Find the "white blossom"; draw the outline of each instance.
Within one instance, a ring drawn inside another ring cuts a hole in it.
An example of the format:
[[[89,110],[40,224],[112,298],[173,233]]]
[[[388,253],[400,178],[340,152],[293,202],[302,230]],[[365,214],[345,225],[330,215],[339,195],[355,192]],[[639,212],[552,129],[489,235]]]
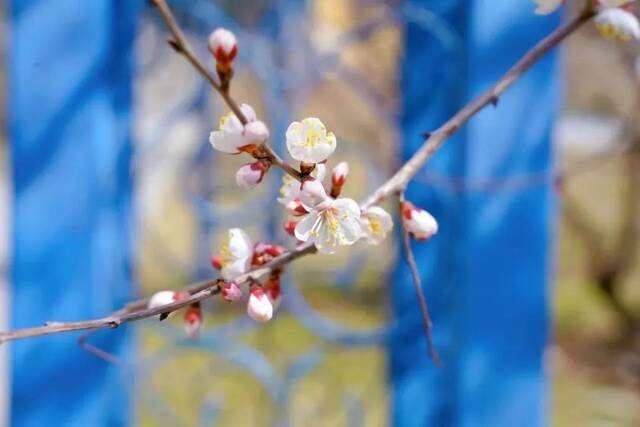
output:
[[[256,114],[252,107],[247,104],[241,104],[240,109],[248,123],[244,127],[233,111],[221,117],[218,126],[218,130],[212,131],[210,135],[209,140],[214,149],[225,153],[236,154],[250,149],[265,142],[268,136],[268,129],[265,136],[265,132],[266,126],[256,118]]]
[[[253,319],[263,323],[269,321],[273,315],[273,307],[265,293],[261,287],[255,287],[251,289],[247,307],[247,314]]]
[[[374,206],[367,209],[361,213],[360,220],[363,236],[367,241],[368,243],[377,245],[384,240],[387,234],[393,227],[393,221],[390,214],[383,209],[377,206]]]
[[[358,204],[353,200],[345,198],[334,199],[328,197],[312,207],[310,212],[298,223],[295,229],[295,235],[298,240],[305,242],[312,241],[320,252],[328,254],[334,253],[339,246],[347,246],[355,243],[361,235],[360,216],[360,210]],[[303,187],[302,200],[309,202],[317,200],[317,194],[305,194],[305,187]]]
[[[231,62],[237,54],[237,41],[235,35],[229,30],[222,28],[218,28],[210,34],[208,41],[208,49],[218,62],[227,63]]]
[[[221,266],[221,274],[224,279],[230,280],[241,274],[247,272],[250,268],[253,255],[253,245],[247,234],[241,229],[237,228],[233,228],[228,230],[227,234],[223,240],[220,247],[220,255],[216,258],[216,262]]]
[[[539,15],[544,15],[549,14],[553,12],[559,8],[563,2],[563,0],[533,0],[537,7],[536,8],[535,13]]]
[[[332,132],[327,132],[325,125],[317,118],[312,117],[303,119],[301,122],[295,122],[291,123],[286,132],[286,142],[289,153],[296,160],[307,163],[319,163],[327,159],[335,150],[337,144],[335,136]]]
[[[409,233],[417,240],[427,240],[437,233],[438,229],[438,225],[436,220],[431,214],[424,210],[416,207],[409,202],[404,202],[403,205],[401,214],[402,214]]]
[[[640,38],[640,23],[634,14],[620,8],[605,8],[598,13],[594,19],[595,25],[600,34],[606,38],[621,41],[627,41]]]

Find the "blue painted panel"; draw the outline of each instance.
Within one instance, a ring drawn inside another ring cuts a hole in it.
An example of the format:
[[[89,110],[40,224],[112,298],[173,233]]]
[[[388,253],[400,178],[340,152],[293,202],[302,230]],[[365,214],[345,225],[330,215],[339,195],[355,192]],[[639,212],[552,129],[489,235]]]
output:
[[[14,192],[13,215],[14,220],[12,277],[13,309],[11,320],[13,328],[32,326],[51,320],[76,320],[105,315],[133,297],[131,258],[132,251],[131,106],[132,46],[136,15],[142,1],[116,0],[11,0],[10,5],[11,32],[8,67],[8,110]],[[13,372],[11,425],[16,427],[57,426],[126,426],[130,415],[130,379],[118,367],[110,365],[79,348],[76,343],[77,335],[70,334],[16,342],[11,345],[11,365]],[[131,336],[124,329],[97,334],[93,340],[99,346],[122,357],[130,355]]]
[[[434,320],[436,343],[445,365],[439,370],[428,360],[416,297],[407,268],[401,261],[394,274],[392,304],[398,324],[390,341],[390,364],[392,387],[392,422],[398,426],[537,426],[546,424],[546,381],[543,370],[543,352],[548,333],[547,283],[550,272],[551,240],[555,210],[552,188],[548,185],[508,192],[455,192],[449,187],[432,188],[423,183],[412,183],[407,197],[433,213],[440,223],[441,231],[431,242],[413,244]],[[413,0],[412,6],[430,8],[444,19],[463,41],[465,59],[457,60],[425,30],[412,21],[407,25],[403,83],[404,110],[401,119],[405,159],[421,144],[420,133],[437,127],[459,107],[493,83],[517,58],[558,24],[557,16],[540,18],[533,15],[531,2],[492,2],[490,9],[485,2]],[[500,100],[498,108],[483,111],[436,155],[426,170],[449,176],[464,177],[466,181],[517,175],[551,168],[550,132],[556,109],[558,86],[554,68],[555,58],[552,54],[539,64]]]

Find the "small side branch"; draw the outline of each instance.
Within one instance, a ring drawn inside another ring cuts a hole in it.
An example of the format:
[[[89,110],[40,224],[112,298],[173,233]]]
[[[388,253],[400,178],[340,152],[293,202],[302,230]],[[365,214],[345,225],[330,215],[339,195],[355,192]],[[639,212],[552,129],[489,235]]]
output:
[[[430,315],[426,298],[423,291],[421,281],[413,253],[411,248],[409,232],[405,220],[404,216],[400,213],[403,245],[407,264],[409,267],[414,285],[418,298],[424,326],[425,335],[427,342],[428,355],[437,367],[442,367],[441,359],[434,344],[432,331],[433,325]],[[402,212],[403,204],[405,200],[404,191],[398,192],[399,212]]]
[[[165,0],[151,0],[152,4],[156,7],[172,35],[168,42],[174,50],[183,55],[201,76],[205,78],[211,86],[222,98],[243,125],[246,125],[248,122],[235,99],[231,96],[228,85],[222,85],[214,75],[203,63],[194,52]],[[301,173],[288,164],[268,145],[264,144],[263,149],[265,156],[274,165],[280,168],[286,173],[298,180],[302,178]]]

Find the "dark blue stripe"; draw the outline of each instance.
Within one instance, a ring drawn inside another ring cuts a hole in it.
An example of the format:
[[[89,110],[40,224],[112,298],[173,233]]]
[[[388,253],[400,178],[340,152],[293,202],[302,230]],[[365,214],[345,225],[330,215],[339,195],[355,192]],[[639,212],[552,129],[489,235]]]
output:
[[[509,192],[459,192],[415,182],[409,187],[408,198],[433,213],[440,223],[440,234],[430,242],[413,244],[435,324],[436,343],[445,365],[439,370],[428,360],[416,295],[407,269],[401,259],[393,277],[392,305],[397,324],[390,342],[390,371],[392,387],[392,421],[395,426],[536,426],[546,424],[545,381],[542,363],[544,347],[548,332],[546,290],[550,267],[550,238],[555,212],[551,184]],[[403,66],[403,110],[401,122],[404,139],[404,158],[408,158],[420,145],[420,133],[438,126],[469,99],[488,87],[522,54],[558,23],[556,17],[535,18],[531,2],[491,2],[490,8],[486,1],[442,1],[412,0],[409,5],[429,8],[445,20],[462,48],[458,53],[445,46],[414,19],[407,24],[405,60]],[[502,98],[498,108],[485,110],[445,145],[425,169],[430,172],[469,180],[516,175],[551,168],[550,133],[558,90],[553,56],[549,56]]]
[[[132,46],[136,17],[142,1],[112,0],[14,0],[10,2],[11,36],[8,66],[8,108],[14,192],[13,217],[12,328],[37,325],[49,320],[76,320],[104,315],[133,298],[132,273],[132,228],[131,117]],[[16,427],[57,426],[119,426],[129,424],[131,379],[121,369],[109,364],[82,350],[76,344],[77,335],[71,334],[13,343],[11,347],[13,378],[11,405],[11,425]],[[96,334],[92,341],[122,358],[130,355],[131,335],[124,329]]]

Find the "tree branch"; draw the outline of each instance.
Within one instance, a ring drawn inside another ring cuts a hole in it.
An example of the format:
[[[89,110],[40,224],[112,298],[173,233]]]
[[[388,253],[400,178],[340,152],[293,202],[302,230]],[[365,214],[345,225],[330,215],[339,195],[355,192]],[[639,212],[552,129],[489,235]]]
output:
[[[151,0],[152,4],[157,8],[162,18],[166,24],[171,34],[169,43],[178,53],[182,54],[201,76],[205,78],[216,92],[218,92],[228,106],[244,126],[248,123],[238,104],[231,95],[227,86],[221,85],[217,78],[213,75],[198,57],[191,47],[183,32],[177,23],[175,18],[165,0]],[[283,160],[266,142],[263,146],[264,153],[270,162],[278,167],[299,181],[303,175]]]
[[[402,213],[405,197],[404,192],[400,191],[398,195],[399,214],[402,232],[402,238],[406,261],[411,273],[412,279],[418,299],[424,326],[425,335],[427,342],[427,350],[429,356],[437,367],[441,367],[442,364],[441,359],[433,342],[433,333],[432,335],[433,324],[430,316],[427,301],[422,286],[421,281],[411,246],[411,242],[405,216]]]
[[[584,12],[556,30],[529,51],[502,77],[489,89],[462,109],[432,134],[417,152],[385,183],[366,199],[360,208],[365,209],[395,193],[402,192],[408,183],[450,136],[485,106],[492,103],[545,54],[554,48],[594,15],[593,8],[587,7]],[[203,300],[219,292],[218,279],[214,279],[189,287],[191,296],[185,300],[153,309],[147,309],[148,299],[135,301],[106,317],[87,321],[66,323],[54,322],[41,327],[21,329],[10,332],[0,333],[0,344],[6,341],[79,330],[94,330],[104,328],[115,328],[122,324],[171,312],[197,301]],[[194,54],[167,5],[165,0],[151,0],[160,12],[174,38],[171,43],[222,96],[240,120],[242,116],[237,105],[229,95],[222,90],[218,82]],[[239,284],[244,284],[251,278],[257,278],[269,272],[274,268],[279,268],[303,256],[316,252],[316,248],[311,244],[305,244],[281,255],[264,266],[237,277],[233,280]]]
[[[594,10],[588,6],[583,12],[555,31],[541,41],[529,51],[491,87],[463,108],[434,132],[430,133],[426,141],[416,153],[385,183],[377,190],[362,204],[366,208],[376,204],[390,195],[404,189],[411,180],[451,135],[455,133],[471,118],[489,104],[495,104],[501,95],[509,88],[533,65],[548,52],[558,45],[566,38],[594,16]]]

